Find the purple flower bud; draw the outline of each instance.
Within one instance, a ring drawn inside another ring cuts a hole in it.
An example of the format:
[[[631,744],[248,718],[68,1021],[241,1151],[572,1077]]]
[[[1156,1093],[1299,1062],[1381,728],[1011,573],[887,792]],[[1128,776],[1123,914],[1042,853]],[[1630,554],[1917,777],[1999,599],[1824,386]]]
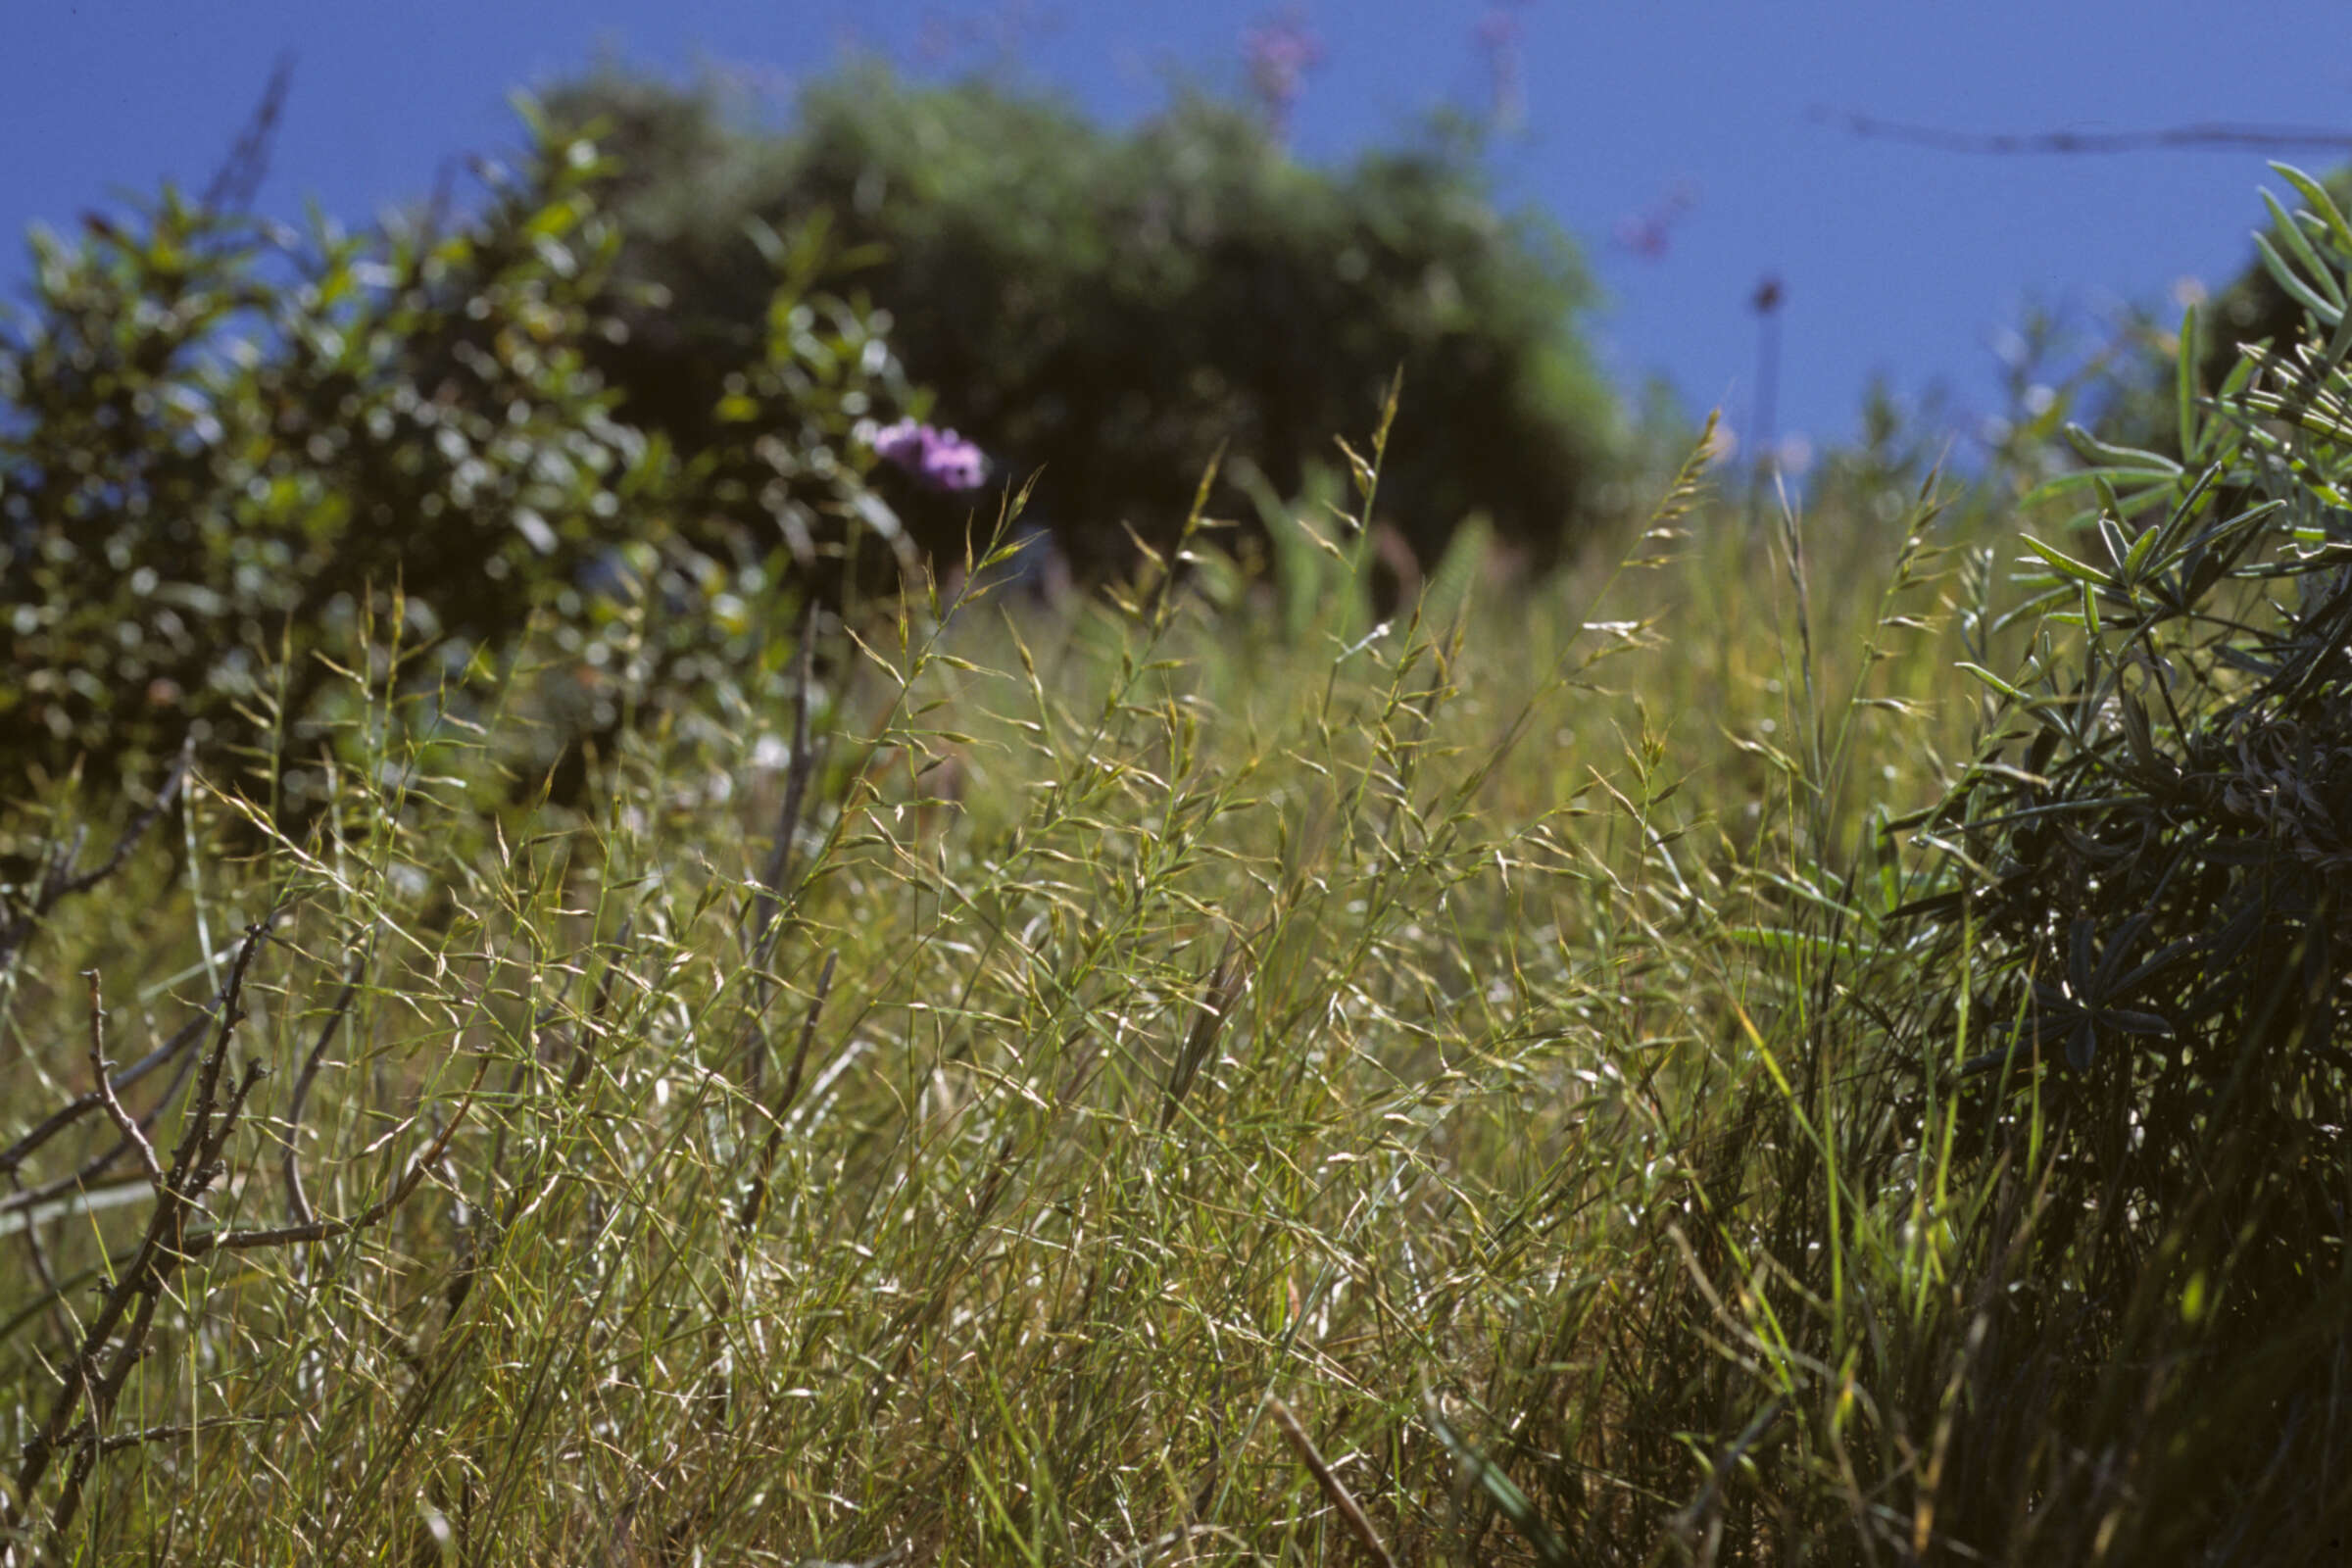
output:
[[[1302,13],[1297,8],[1249,29],[1243,38],[1243,52],[1251,89],[1278,135],[1287,128],[1288,117],[1302,90],[1304,76],[1322,63],[1324,52],[1320,37],[1306,24]]]
[[[952,429],[942,430],[906,417],[874,433],[872,444],[877,456],[909,473],[929,489],[952,492],[978,489],[986,483],[987,460],[978,448]]]
[[[1514,48],[1519,44],[1522,34],[1518,19],[1509,12],[1494,8],[1489,10],[1480,20],[1475,29],[1477,40],[1482,47],[1490,51],[1498,51]]]

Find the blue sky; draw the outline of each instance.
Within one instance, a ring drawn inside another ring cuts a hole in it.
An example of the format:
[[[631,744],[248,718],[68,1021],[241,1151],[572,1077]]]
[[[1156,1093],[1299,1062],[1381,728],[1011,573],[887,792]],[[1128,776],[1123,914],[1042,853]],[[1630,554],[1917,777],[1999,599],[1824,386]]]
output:
[[[1608,301],[1591,327],[1605,364],[1623,385],[1663,374],[1694,413],[1719,404],[1739,426],[1750,410],[1757,344],[1747,299],[1768,271],[1787,284],[1779,426],[1821,444],[1846,438],[1874,371],[1912,396],[1940,380],[1968,416],[1999,412],[1994,339],[2034,299],[2094,327],[2124,300],[2163,303],[2184,276],[2221,282],[2243,261],[2268,172],[2251,153],[2154,153],[2078,158],[1970,157],[1856,137],[1813,116],[1822,108],[1970,130],[2127,130],[2224,119],[2352,128],[2352,14],[2337,0],[2193,6],[2174,0],[1793,0],[1743,5],[1733,0],[1522,0],[1516,7],[1524,123],[1495,158],[1507,193],[1546,209],[1582,241]],[[281,0],[50,2],[9,6],[0,32],[13,81],[0,100],[0,288],[16,296],[27,271],[18,237],[36,219],[67,225],[118,189],[150,190],[166,175],[199,187],[227,148],[279,53],[293,52],[297,70],[263,211],[293,217],[309,197],[348,222],[428,190],[445,158],[516,141],[507,91],[576,71],[604,49],[671,73],[716,64],[778,95],[857,47],[881,50],[925,74],[1005,70],[1122,122],[1156,107],[1172,70],[1240,87],[1242,34],[1282,8],[1262,0],[1016,1],[665,0],[427,0],[362,8]],[[1299,9],[1325,46],[1294,114],[1298,155],[1326,162],[1402,133],[1434,105],[1486,106],[1493,81],[1475,33],[1488,0],[1313,0]],[[1642,255],[1619,235],[1645,216],[1672,216],[1663,254]]]

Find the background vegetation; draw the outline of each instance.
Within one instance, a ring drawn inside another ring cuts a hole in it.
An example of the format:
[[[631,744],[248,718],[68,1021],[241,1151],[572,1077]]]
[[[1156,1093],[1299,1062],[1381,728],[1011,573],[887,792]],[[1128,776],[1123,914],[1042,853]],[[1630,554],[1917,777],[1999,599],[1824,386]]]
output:
[[[595,149],[556,125],[480,214],[386,237],[284,236],[173,202],[46,254],[39,310],[4,362],[9,878],[0,911],[1,1561],[228,1562],[2324,1562],[2348,1529],[2342,862],[2351,226],[2315,181],[2271,236],[2299,333],[2207,380],[2193,318],[2177,332],[2169,444],[2031,446],[1972,489],[1936,475],[1891,410],[1761,529],[1709,484],[1705,442],[1642,477],[1653,506],[1539,577],[1404,474],[1419,386],[1334,418],[1336,472],[1250,487],[1255,545],[1196,468],[1095,593],[1041,595],[1022,578],[1020,494],[975,509],[973,557],[924,560],[906,477],[876,466],[867,421],[938,415],[818,220],[753,230],[768,304],[758,342],[688,434],[632,422],[600,366],[661,325]],[[1375,519],[1396,515],[1434,548],[1420,589],[1381,614]]]
[[[1364,426],[1401,366],[1419,416],[1397,431],[1386,483],[1395,527],[1432,562],[1460,518],[1475,513],[1541,565],[1553,564],[1608,511],[1625,514],[1621,420],[1576,331],[1591,291],[1573,246],[1546,219],[1494,206],[1469,121],[1442,122],[1413,146],[1374,152],[1338,174],[1291,161],[1251,109],[1191,92],[1130,132],[1108,132],[1063,107],[984,84],[918,87],[874,63],[799,94],[788,125],[767,127],[709,86],[687,89],[612,71],[553,92],[548,111],[569,127],[595,126],[621,168],[612,200],[628,235],[616,262],[622,275],[660,291],[599,361],[637,417],[691,450],[708,440],[718,388],[758,351],[770,279],[744,228],[749,218],[783,227],[822,211],[859,261],[853,284],[889,315],[892,342],[915,377],[943,391],[954,421],[1016,475],[1042,470],[1031,514],[1089,578],[1120,569],[1131,558],[1124,524],[1165,545],[1204,464],[1221,450],[1240,486],[1298,495],[1310,466],[1336,467],[1330,435]],[[932,518],[932,546],[956,544],[960,511]],[[1219,492],[1217,511],[1256,516],[1244,493]]]

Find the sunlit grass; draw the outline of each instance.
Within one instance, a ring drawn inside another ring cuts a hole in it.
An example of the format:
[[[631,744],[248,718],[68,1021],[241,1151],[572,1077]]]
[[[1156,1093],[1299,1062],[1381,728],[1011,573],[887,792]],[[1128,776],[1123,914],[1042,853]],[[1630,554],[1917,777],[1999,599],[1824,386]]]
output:
[[[1881,1024],[1918,981],[1890,922],[1915,871],[1877,828],[1936,798],[1975,738],[1947,623],[1985,576],[1925,497],[1889,526],[1839,512],[1747,535],[1688,469],[1645,533],[1556,580],[1524,584],[1449,560],[1417,609],[1373,626],[1344,521],[1308,626],[1287,632],[1200,521],[1187,563],[1087,605],[1042,608],[963,589],[845,633],[817,619],[806,708],[626,739],[578,811],[498,802],[499,742],[360,677],[332,811],[298,843],[207,773],[111,879],[57,905],[1,981],[11,1140],[89,1084],[86,970],[98,975],[116,1063],[134,1061],[220,993],[244,934],[262,921],[229,1055],[268,1063],[204,1221],[224,1230],[364,1214],[431,1148],[421,1183],[378,1223],[318,1243],[204,1252],[175,1274],[101,1435],[147,1434],[103,1454],[64,1537],[45,1544],[57,1475],[11,1498],[30,1561],[1296,1563],[1355,1560],[1351,1508],[1397,1562],[1959,1561],[1996,1535],[2016,1562],[2111,1549],[2152,1499],[2114,1488],[2034,1521],[2085,1464],[2023,1429],[2097,1369],[2000,1343],[2046,1188],[2036,1152],[1969,1145],[1949,1082],[1897,1096]],[[26,1442],[150,1199],[128,1156],[83,1185],[0,1210],[0,1396]],[[95,1113],[3,1168],[27,1193],[117,1144]],[[783,614],[774,659],[801,657]]]

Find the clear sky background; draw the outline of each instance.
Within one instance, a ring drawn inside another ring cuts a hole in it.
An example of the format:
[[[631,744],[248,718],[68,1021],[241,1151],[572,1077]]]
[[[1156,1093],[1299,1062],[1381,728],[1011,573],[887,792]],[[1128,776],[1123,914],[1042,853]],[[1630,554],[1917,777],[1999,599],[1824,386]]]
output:
[[[1813,117],[1817,107],[1967,130],[2121,131],[2225,119],[2352,129],[2352,9],[2339,0],[2187,4],[2180,0],[1314,0],[1296,8],[1325,46],[1293,118],[1297,154],[1325,163],[1404,134],[1435,105],[1489,110],[1494,85],[1478,24],[1498,9],[1516,19],[1523,125],[1495,154],[1504,191],[1551,212],[1583,244],[1607,300],[1591,330],[1606,366],[1629,388],[1662,374],[1694,413],[1719,404],[1737,426],[1751,410],[1757,340],[1747,300],[1766,272],[1787,284],[1779,428],[1826,444],[1851,435],[1866,380],[1879,371],[1910,397],[1942,382],[1962,419],[2000,412],[1995,337],[2036,299],[2093,328],[2125,299],[2165,306],[2184,276],[2221,283],[2244,262],[2268,172],[2256,153],[2170,152],[2072,158],[1966,156],[1861,138]],[[279,53],[297,66],[262,212],[295,218],[308,198],[351,224],[428,190],[449,156],[514,146],[519,135],[506,93],[582,69],[603,49],[675,74],[715,65],[777,96],[862,46],[932,77],[989,69],[1068,95],[1097,117],[1125,123],[1160,105],[1172,71],[1241,90],[1244,31],[1285,9],[1262,0],[421,0],[358,8],[302,0],[17,0],[0,11],[0,57],[11,65],[0,110],[0,291],[19,297],[28,270],[20,237],[34,220],[59,225],[168,176],[200,188],[235,136]],[[1624,240],[1646,218],[1669,218],[1662,253]]]

